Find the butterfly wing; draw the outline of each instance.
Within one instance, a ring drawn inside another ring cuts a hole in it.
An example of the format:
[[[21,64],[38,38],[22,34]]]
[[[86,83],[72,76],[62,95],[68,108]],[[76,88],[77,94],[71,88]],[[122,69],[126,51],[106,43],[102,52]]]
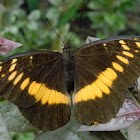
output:
[[[108,121],[113,117],[114,117],[122,105],[124,98],[124,90],[130,86],[140,75],[140,38],[124,37],[119,37],[117,38],[112,38],[96,41],[85,46],[75,51],[75,90],[73,96],[73,103],[75,107],[75,115],[78,120],[83,124],[89,125],[94,124],[97,120],[97,122],[104,123]]]
[[[69,96],[66,90],[64,80],[64,72],[62,56],[60,53],[49,51],[39,51],[35,52],[30,52],[21,54],[7,58],[0,63],[0,95],[18,106],[23,115],[34,125],[43,130],[53,130],[62,126],[68,122],[70,118],[70,103]]]

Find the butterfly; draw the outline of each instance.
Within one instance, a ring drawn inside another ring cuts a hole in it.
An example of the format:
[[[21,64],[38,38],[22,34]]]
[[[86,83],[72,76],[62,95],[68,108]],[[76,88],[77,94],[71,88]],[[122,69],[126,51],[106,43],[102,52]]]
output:
[[[102,39],[88,44],[72,52],[69,47],[65,46],[62,52],[51,51],[43,50],[31,52],[28,52],[12,56],[0,61],[0,96],[17,105],[23,116],[29,120],[31,124],[32,124],[44,131],[49,130],[54,130],[63,126],[70,120],[71,110],[73,108],[75,117],[81,124],[88,125],[92,125],[96,122],[105,123],[115,116],[123,104],[125,97],[124,91],[139,77],[140,73],[140,37],[114,37],[112,38]]]

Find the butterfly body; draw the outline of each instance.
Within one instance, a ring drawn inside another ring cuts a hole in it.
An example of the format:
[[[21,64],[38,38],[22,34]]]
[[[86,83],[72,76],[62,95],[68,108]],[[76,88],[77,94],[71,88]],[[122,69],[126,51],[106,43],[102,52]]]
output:
[[[116,115],[123,103],[125,97],[124,90],[128,88],[140,75],[140,37],[118,37],[116,38],[110,38],[97,41],[88,44],[74,51],[70,51],[69,47],[63,49],[62,53],[58,52],[42,50],[44,51],[29,52],[9,57],[0,62],[0,95],[18,106],[21,112],[32,124],[45,131],[48,130],[54,130],[65,125],[70,119],[72,106],[74,109],[76,118],[81,124],[92,125],[96,121],[102,123],[108,122],[113,117]]]
[[[64,71],[64,77],[66,86],[68,93],[71,93],[74,89],[74,75],[75,63],[73,57],[74,59],[74,55],[72,51],[66,50],[68,51],[64,51],[62,54],[63,58],[63,65],[65,70]]]

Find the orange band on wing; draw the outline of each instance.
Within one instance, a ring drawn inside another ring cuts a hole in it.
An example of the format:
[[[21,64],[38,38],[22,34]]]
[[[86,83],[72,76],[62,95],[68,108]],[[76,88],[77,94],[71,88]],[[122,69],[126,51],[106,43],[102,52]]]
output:
[[[110,90],[109,87],[111,87],[113,83],[113,81],[117,78],[117,74],[116,73],[113,69],[109,68],[106,69],[106,70],[101,73],[98,77],[96,81],[95,81],[91,84],[86,86],[79,91],[74,95],[74,102],[77,103],[82,101],[93,100],[97,97],[102,98],[103,94],[103,93],[108,94],[110,94]]]
[[[46,84],[38,83],[35,81],[33,81],[30,85],[28,91],[28,92],[30,95],[35,97],[36,101],[36,102],[41,101],[42,104],[47,104],[45,103],[52,104],[70,104],[70,100],[68,95],[62,93],[52,89],[47,88],[45,85]]]

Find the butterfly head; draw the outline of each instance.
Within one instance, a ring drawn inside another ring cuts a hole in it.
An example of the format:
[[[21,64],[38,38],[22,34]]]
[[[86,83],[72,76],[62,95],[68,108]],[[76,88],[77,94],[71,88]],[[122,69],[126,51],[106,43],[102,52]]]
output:
[[[70,51],[70,45],[64,45],[66,46],[62,47],[63,52],[68,51]]]

